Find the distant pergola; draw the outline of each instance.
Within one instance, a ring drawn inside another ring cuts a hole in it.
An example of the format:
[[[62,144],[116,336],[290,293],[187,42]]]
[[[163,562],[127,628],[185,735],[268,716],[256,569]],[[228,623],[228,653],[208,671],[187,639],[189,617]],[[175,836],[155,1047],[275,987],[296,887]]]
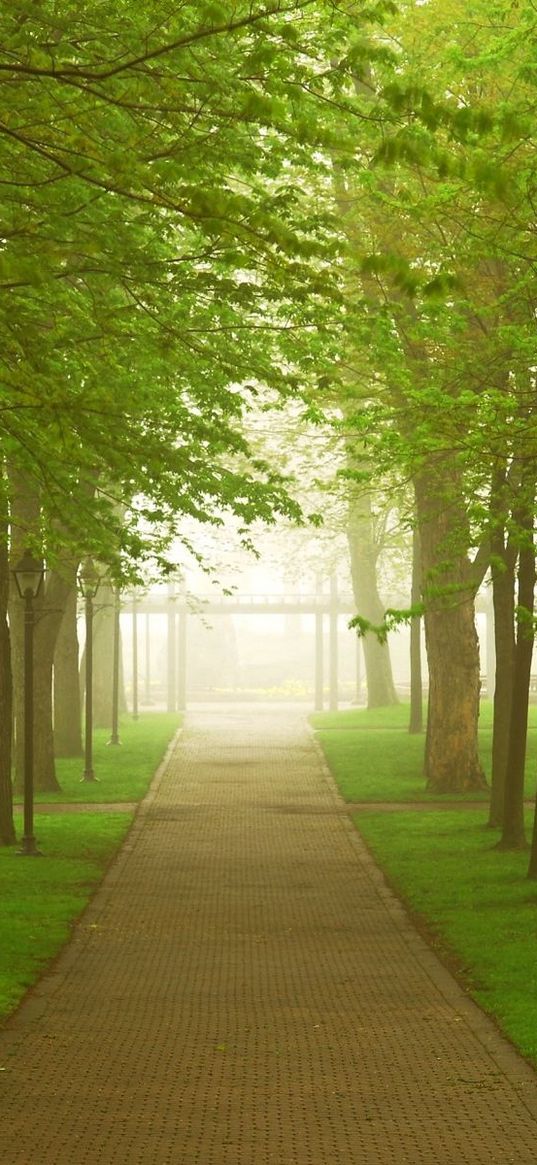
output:
[[[332,578],[329,593],[273,595],[237,594],[212,597],[189,595],[171,588],[167,596],[149,593],[145,596],[123,599],[121,605],[122,612],[133,616],[133,684],[137,688],[137,616],[145,616],[148,626],[152,616],[165,616],[167,621],[167,707],[169,712],[186,709],[187,694],[188,646],[188,620],[196,616],[249,615],[312,615],[315,620],[314,683],[314,710],[322,710],[325,703],[324,680],[324,648],[326,628],[328,632],[328,708],[335,711],[338,706],[339,678],[338,655],[338,619],[342,614],[351,617],[355,610],[353,596],[338,592],[336,580]],[[361,681],[361,662],[360,639],[355,635],[356,686],[359,693]],[[137,705],[138,698],[135,690],[133,702]]]

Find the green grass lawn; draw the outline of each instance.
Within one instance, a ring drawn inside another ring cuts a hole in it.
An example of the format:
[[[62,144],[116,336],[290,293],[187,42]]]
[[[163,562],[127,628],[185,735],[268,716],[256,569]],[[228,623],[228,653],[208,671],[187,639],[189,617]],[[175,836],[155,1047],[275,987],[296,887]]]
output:
[[[449,810],[387,813],[364,811],[354,816],[355,823],[399,896],[426,924],[438,953],[453,956],[469,991],[482,1007],[497,1019],[505,1033],[533,1063],[537,1065],[537,883],[526,880],[528,853],[503,853],[493,849],[498,834],[483,827],[483,814],[478,810]]]
[[[19,857],[14,847],[0,848],[0,1018],[9,1014],[68,939],[73,924],[84,908],[129,829],[133,815],[131,811],[61,811],[53,814],[36,810],[35,833],[43,857]],[[83,767],[82,759],[58,761],[58,774],[62,787],[62,794],[42,794],[39,799],[51,802],[134,802],[142,798],[180,722],[177,715],[149,713],[134,722],[126,717],[120,727],[121,746],[107,747],[109,732],[95,733],[95,770],[100,779],[98,783],[79,783]],[[19,810],[15,818],[18,837],[22,831],[22,816]]]
[[[439,795],[426,791],[423,774],[424,735],[408,735],[408,704],[401,704],[393,708],[368,710],[360,708],[336,713],[317,713],[310,718],[331,769],[338,774],[338,783],[343,796],[347,801],[430,801],[439,799]],[[537,783],[537,706],[530,709],[526,771],[528,796],[534,796]],[[485,773],[490,776],[492,739],[492,705],[483,700],[480,721],[480,752]],[[442,800],[487,800],[488,793],[459,795],[442,795]]]
[[[110,730],[96,730],[94,734],[94,771],[98,780],[94,782],[81,781],[84,764],[83,758],[67,759],[61,758],[56,761],[57,776],[61,787],[61,793],[37,793],[35,802],[118,802],[139,800],[147,790],[148,784],[164,753],[169,742],[180,725],[181,719],[177,714],[159,713],[143,713],[136,722],[127,717],[122,719],[119,733],[121,745],[109,746]]]
[[[475,810],[465,806],[466,797],[433,797],[446,803],[446,810],[432,807],[420,773],[425,739],[407,734],[408,706],[370,711],[360,709],[312,716],[329,766],[344,797],[350,801],[424,801],[423,811],[384,812],[367,809],[353,815],[353,820],[394,888],[423,927],[436,948],[462,976],[465,985],[482,1007],[495,1017],[509,1038],[537,1065],[537,883],[527,880],[528,853],[506,853],[495,850],[498,832],[486,828],[487,806]],[[537,707],[531,707],[527,765],[529,795],[535,790],[537,763]],[[491,728],[491,705],[482,704],[480,743],[485,771],[490,772]],[[528,837],[530,833],[532,812],[528,811]],[[455,799],[459,807],[449,808]]]
[[[11,847],[0,849],[0,1017],[7,1015],[16,1005],[50,960],[58,953],[69,937],[72,924],[82,911],[127,832],[132,820],[133,812],[103,813],[65,813],[39,816],[36,822],[39,846],[44,854],[42,858],[19,858]],[[20,819],[16,818],[16,825],[20,830]]]
[[[409,701],[401,701],[395,706],[370,709],[362,706],[335,712],[321,712],[312,714],[311,721],[316,728],[399,728],[407,731],[409,720]],[[479,722],[481,728],[492,729],[493,711],[492,701],[482,700],[480,704],[480,713]],[[537,704],[530,706],[529,719],[529,725],[537,728]],[[426,706],[424,702],[423,711],[423,720],[425,726],[426,716]]]

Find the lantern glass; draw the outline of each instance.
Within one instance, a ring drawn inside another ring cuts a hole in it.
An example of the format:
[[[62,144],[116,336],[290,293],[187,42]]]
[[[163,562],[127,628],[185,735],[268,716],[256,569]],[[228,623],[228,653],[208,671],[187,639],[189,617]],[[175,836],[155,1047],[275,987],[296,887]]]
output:
[[[23,599],[28,595],[35,599],[39,592],[43,582],[45,572],[43,562],[35,558],[29,549],[26,549],[22,557],[12,571],[19,594]]]
[[[99,574],[91,557],[87,557],[82,564],[79,570],[77,578],[79,588],[81,593],[84,598],[93,598],[96,596],[100,581]]]

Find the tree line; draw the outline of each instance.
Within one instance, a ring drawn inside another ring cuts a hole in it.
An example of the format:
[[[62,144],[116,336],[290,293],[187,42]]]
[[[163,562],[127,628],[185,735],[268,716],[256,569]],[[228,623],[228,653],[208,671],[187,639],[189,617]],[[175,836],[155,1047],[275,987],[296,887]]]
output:
[[[47,559],[47,584],[37,629],[42,718],[40,770],[43,781],[53,776],[51,681],[57,633],[81,556],[92,554],[117,580],[170,571],[168,550],[188,518],[220,524],[226,511],[238,515],[246,540],[253,519],[301,518],[290,483],[246,439],[242,421],[251,405],[301,399],[307,418],[328,418],[344,439],[354,585],[368,653],[378,655],[378,627],[388,629],[374,591],[370,499],[379,480],[403,493],[416,545],[416,600],[408,617],[424,618],[429,671],[429,699],[424,768],[428,786],[440,792],[484,787],[477,746],[480,666],[474,607],[477,589],[490,576],[495,614],[496,660],[491,821],[502,824],[504,846],[523,845],[523,766],[533,628],[535,474],[535,89],[532,53],[537,18],[530,3],[443,0],[436,5],[290,2],[262,4],[188,4],[165,16],[160,5],[102,5],[93,13],[74,14],[70,5],[7,6],[1,18],[2,171],[1,324],[4,340],[1,414],[3,538],[0,556],[1,724],[10,725],[13,690],[20,736],[20,616],[13,601],[8,618],[9,566],[28,543]],[[10,729],[2,741],[2,839],[12,841]]]

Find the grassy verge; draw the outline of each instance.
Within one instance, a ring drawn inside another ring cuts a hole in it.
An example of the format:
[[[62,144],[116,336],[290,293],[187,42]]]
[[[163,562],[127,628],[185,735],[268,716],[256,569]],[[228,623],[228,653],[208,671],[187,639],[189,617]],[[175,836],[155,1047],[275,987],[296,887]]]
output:
[[[39,845],[45,856],[41,858],[18,858],[12,849],[0,849],[0,1017],[7,1015],[16,1005],[30,986],[35,983],[43,969],[68,940],[72,924],[82,911],[129,828],[133,813],[106,814],[89,812],[84,814],[40,815],[37,823]]]
[[[466,807],[462,796],[457,807],[449,808],[455,798],[440,798],[447,806],[439,811],[429,805],[421,774],[424,739],[410,736],[406,730],[408,708],[371,711],[361,710],[312,717],[332,772],[344,797],[349,801],[424,801],[423,811],[381,812],[368,809],[352,815],[358,828],[390,882],[437,949],[463,979],[466,988],[528,1058],[537,1066],[537,973],[535,957],[537,885],[526,878],[528,856],[526,852],[506,853],[495,850],[496,832],[486,828],[487,809]],[[532,708],[528,750],[529,794],[535,786],[537,762],[537,708]],[[483,706],[481,746],[486,772],[490,758],[490,706]],[[531,814],[528,810],[528,833]]]
[[[83,758],[61,758],[56,761],[57,775],[61,788],[61,793],[37,793],[35,802],[81,802],[90,803],[137,801],[145,794],[151,778],[180,723],[180,718],[177,714],[157,713],[144,713],[135,721],[125,717],[120,724],[120,746],[109,746],[110,730],[95,730],[93,747],[96,782],[81,781],[84,764]]]
[[[0,848],[0,1019],[10,1013],[50,961],[68,940],[73,923],[83,910],[128,831],[133,815],[130,811],[97,811],[48,813],[37,810],[35,823],[38,845],[44,856],[40,858],[19,858],[13,848]],[[82,760],[60,760],[57,766],[63,793],[41,795],[41,799],[52,802],[130,802],[141,800],[179,723],[178,717],[164,714],[147,714],[135,722],[125,720],[121,727],[122,746],[107,747],[108,733],[96,733],[95,768],[100,783],[80,783]],[[16,813],[17,833],[21,834],[21,815]]]
[[[492,1014],[515,1045],[537,1066],[537,973],[535,956],[537,885],[526,879],[528,853],[501,853],[493,849],[497,834],[483,827],[483,813],[477,810],[429,810],[422,812],[376,813],[369,811],[355,815],[356,825],[398,894],[425,925],[439,954],[449,957],[463,977],[464,984],[484,1010]]]
[[[438,794],[430,794],[425,787],[422,772],[424,735],[412,736],[408,734],[408,704],[386,709],[356,709],[335,713],[317,713],[311,719],[329,765],[336,775],[342,794],[347,801],[425,801],[438,800]],[[530,712],[526,766],[527,796],[534,796],[537,782],[537,706],[532,706]],[[490,775],[492,740],[492,708],[490,703],[483,701],[480,720],[480,753],[485,772]],[[467,795],[443,795],[441,800],[488,800],[487,792]]]

